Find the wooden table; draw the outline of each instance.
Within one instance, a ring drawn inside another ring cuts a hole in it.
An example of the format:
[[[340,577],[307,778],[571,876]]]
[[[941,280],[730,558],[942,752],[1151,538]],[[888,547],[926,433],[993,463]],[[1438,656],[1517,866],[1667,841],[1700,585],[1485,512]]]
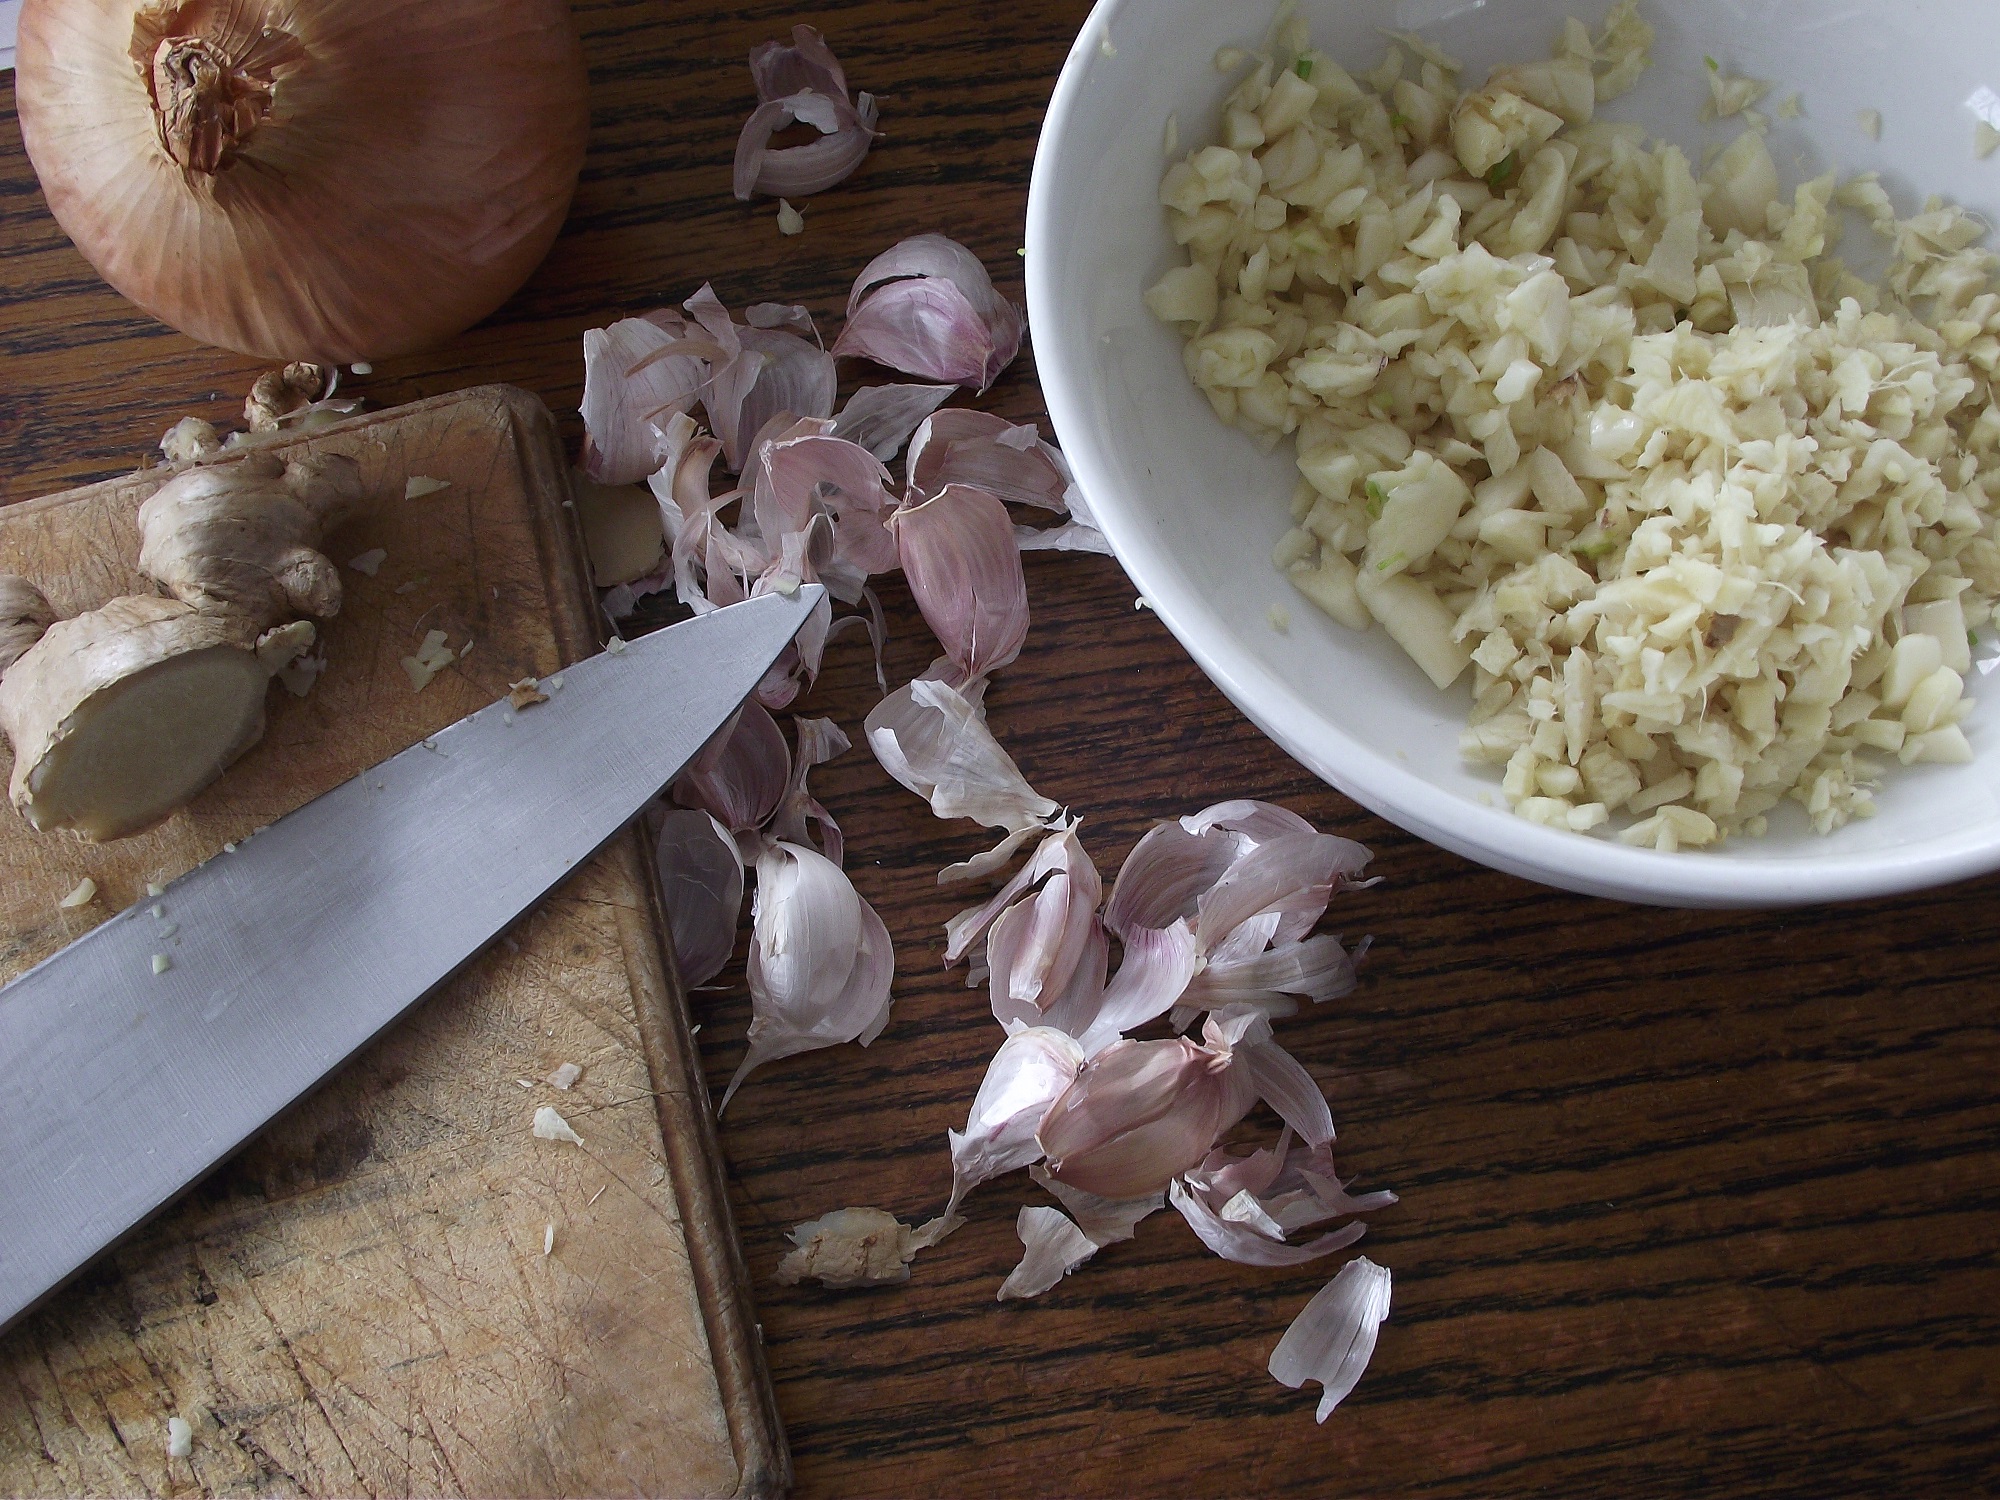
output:
[[[959,1124],[998,1036],[982,996],[941,968],[942,923],[965,899],[933,886],[936,868],[980,846],[967,825],[938,823],[859,750],[814,778],[846,830],[853,879],[889,922],[899,957],[895,1018],[881,1041],[770,1065],[735,1100],[721,1133],[801,1495],[1975,1492],[2000,1486],[2000,882],[1985,880],[1899,900],[1758,915],[1646,910],[1566,895],[1480,869],[1367,815],[1275,750],[1207,683],[1105,558],[1040,557],[1028,563],[1035,622],[1025,652],[989,695],[993,724],[1039,789],[1084,814],[1083,838],[1108,876],[1149,824],[1229,796],[1270,797],[1373,847],[1383,885],[1339,900],[1337,925],[1376,941],[1359,991],[1279,1029],[1332,1097],[1344,1170],[1403,1194],[1362,1245],[1396,1274],[1394,1311],[1365,1382],[1325,1426],[1263,1370],[1278,1333],[1338,1262],[1270,1272],[1220,1262],[1168,1213],[1037,1301],[996,1305],[993,1292],[1016,1258],[1015,1209],[1037,1196],[1020,1175],[978,1190],[966,1229],[918,1262],[907,1286],[846,1295],[774,1282],[785,1228],[841,1204],[934,1213],[950,1183],[943,1132]],[[803,14],[760,0],[728,8],[591,0],[578,5],[593,71],[593,146],[569,226],[546,265],[500,315],[434,353],[383,366],[360,388],[383,405],[493,379],[531,387],[576,428],[582,329],[714,284],[726,302],[805,301],[830,333],[859,266],[903,234],[940,229],[972,245],[1015,296],[1027,180],[1042,107],[1087,6],[1080,0],[961,5],[849,0]],[[101,285],[48,216],[22,151],[9,80],[0,82],[0,502],[129,469],[180,414],[230,419],[257,367],[159,328]],[[770,207],[729,197],[729,159],[750,95],[744,53],[800,18],[822,26],[857,84],[880,95],[885,136],[855,179],[809,203],[802,237],[780,238]],[[875,693],[864,647],[846,642],[804,707],[856,731]],[[748,1011],[739,962],[705,1003],[711,1079],[719,1086],[739,1059]],[[887,582],[892,683],[919,671],[933,652],[906,591]],[[1030,350],[982,402],[1045,423]]]

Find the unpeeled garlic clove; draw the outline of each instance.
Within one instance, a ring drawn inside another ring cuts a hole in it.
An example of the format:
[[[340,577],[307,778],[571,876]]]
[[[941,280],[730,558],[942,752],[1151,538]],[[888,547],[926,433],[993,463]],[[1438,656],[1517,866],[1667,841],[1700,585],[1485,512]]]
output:
[[[744,872],[736,841],[731,832],[706,811],[681,809],[665,814],[655,850],[674,953],[682,983],[690,990],[706,983],[725,966],[734,950],[744,886]]]
[[[746,1055],[727,1086],[718,1115],[750,1072],[765,1062],[850,1041],[870,1044],[888,1022],[895,955],[885,925],[836,864],[808,848],[774,840],[759,855],[748,978],[753,1010]]]
[[[895,511],[887,520],[914,600],[963,682],[984,678],[1015,660],[1025,640],[1029,619],[1025,579],[1011,524],[1003,505],[987,492],[954,483],[934,496]]]
[[[1163,1040],[1119,1040],[1092,1057],[1072,1085],[1053,1103],[1037,1131],[1050,1177],[1106,1198],[1135,1198],[1164,1189],[1170,1180],[1205,1157],[1221,1133],[1241,1119],[1255,1101],[1255,1093],[1235,1075],[1229,1055],[1181,1038]]]
[[[1067,510],[1074,482],[1061,451],[1043,441],[1032,424],[1014,424],[995,414],[967,408],[949,408],[932,414],[912,434],[907,462],[908,487],[912,498],[930,498],[952,484],[963,484],[989,493],[1004,503],[1024,504],[1061,513]]]
[[[583,340],[585,383],[580,409],[586,431],[581,462],[586,475],[601,485],[639,483],[660,470],[668,448],[663,429],[671,416],[693,408],[708,373],[708,363],[697,355],[675,352],[682,343],[684,320],[672,309],[644,317],[621,319],[604,328],[586,330]]]
[[[686,807],[703,809],[733,833],[741,834],[762,826],[778,809],[786,794],[791,760],[782,731],[767,710],[753,700],[745,703],[729,723],[708,742],[673,785],[673,798]]]
[[[942,235],[926,234],[903,240],[866,266],[851,291],[846,322],[833,350],[836,357],[860,356],[921,378],[976,386],[983,391],[1013,359],[1020,345],[1024,322],[1019,309],[996,291],[982,263],[966,247]]]

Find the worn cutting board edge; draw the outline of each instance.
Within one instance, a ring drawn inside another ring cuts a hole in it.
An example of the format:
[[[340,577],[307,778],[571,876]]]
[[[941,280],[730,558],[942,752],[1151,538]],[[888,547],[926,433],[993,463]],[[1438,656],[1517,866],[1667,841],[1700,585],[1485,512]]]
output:
[[[789,1460],[758,1338],[746,1271],[729,1210],[715,1128],[693,1042],[689,1009],[664,941],[667,926],[653,861],[636,826],[613,840],[599,856],[639,898],[631,905],[613,905],[643,1061],[706,1336],[709,1356],[736,1462],[736,1495],[780,1494],[790,1481]],[[569,493],[555,422],[537,398],[515,388],[491,385],[355,418],[278,449],[367,434],[369,428],[458,407],[487,407],[505,415],[521,472],[545,503],[527,507],[550,629],[563,664],[581,658],[601,646],[602,635],[574,507],[553,501]],[[24,502],[10,513],[18,519],[115,492],[135,509],[140,493],[163,481],[165,474],[143,474]],[[112,584],[124,565],[109,557],[48,591],[65,612],[94,604],[126,584]]]

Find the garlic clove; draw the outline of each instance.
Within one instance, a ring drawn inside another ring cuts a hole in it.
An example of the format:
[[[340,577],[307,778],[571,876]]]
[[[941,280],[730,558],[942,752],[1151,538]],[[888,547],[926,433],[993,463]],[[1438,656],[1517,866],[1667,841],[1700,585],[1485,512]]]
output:
[[[1001,503],[987,492],[952,484],[933,497],[895,511],[886,522],[894,536],[899,559],[918,607],[963,681],[985,677],[1015,660],[1025,640],[1029,619],[1025,580],[1012,526]]]
[[[903,240],[865,266],[850,294],[846,323],[833,349],[836,356],[862,356],[927,379],[988,387],[1018,352],[1024,323],[1019,309],[997,292],[983,264],[966,247],[942,235],[926,234]]]
[[[746,1054],[726,1089],[718,1115],[750,1072],[765,1062],[850,1041],[870,1044],[888,1022],[894,954],[886,927],[837,865],[807,847],[773,840],[759,856],[748,977],[753,1009]]]
[[[733,952],[744,889],[744,870],[736,842],[729,829],[704,810],[675,810],[664,817],[655,849],[672,943],[682,983],[690,990],[707,983],[725,966]]]
[[[888,463],[910,441],[916,428],[948,398],[957,387],[949,384],[911,384],[891,383],[860,387],[835,417],[831,434],[862,446],[881,462]]]
[[[1181,1038],[1156,1041],[1119,1040],[1092,1057],[1077,1079],[1050,1108],[1037,1131],[1051,1177],[1107,1198],[1130,1198],[1163,1189],[1170,1180],[1205,1157],[1221,1133],[1243,1117],[1255,1100],[1254,1092],[1231,1077],[1230,1056]]]
[[[1022,1260],[1004,1281],[997,1294],[1000,1301],[1035,1297],[1050,1289],[1093,1256],[1100,1247],[1058,1209],[1045,1206],[1022,1207],[1017,1218],[1017,1232],[1025,1248]]]
[[[1072,821],[1049,832],[1032,856],[991,899],[979,906],[961,911],[946,922],[947,946],[945,957],[947,967],[969,954],[983,955],[988,932],[999,916],[1038,880],[1074,862],[1089,863],[1074,832],[1078,824]]]
[[[1094,915],[1101,896],[1101,879],[1072,830],[1050,846],[1060,857],[1038,890],[1011,906],[991,927],[987,957],[996,1016],[1006,1023],[1003,1007],[1022,1004],[1038,1014],[1048,1010],[1066,990],[1095,944],[1102,946],[1102,936]],[[1101,971],[1096,989],[1103,989]]]
[[[1011,848],[1038,829],[1052,827],[1060,810],[1057,804],[1035,792],[987,727],[983,708],[969,684],[965,691],[933,678],[917,678],[883,699],[869,714],[864,727],[870,747],[891,777],[927,801],[939,818],[965,818],[1009,831]]]
[[[994,1056],[971,1105],[965,1132],[947,1131],[954,1172],[953,1191],[943,1217],[950,1220],[967,1191],[991,1178],[1038,1161],[1043,1154],[1035,1130],[1051,1104],[1070,1086],[1085,1063],[1083,1053],[1075,1040],[1051,1028],[1024,1026],[1014,1028]]]
[[[1309,1146],[1322,1146],[1334,1138],[1334,1126],[1325,1096],[1307,1070],[1274,1040],[1269,1016],[1255,1006],[1238,1005],[1211,1012],[1204,1024],[1203,1038],[1212,1052],[1241,1067],[1241,1082],[1274,1110]]]
[[[1323,1388],[1315,1420],[1322,1422],[1355,1387],[1371,1359],[1380,1326],[1390,1311],[1391,1272],[1361,1256],[1348,1264],[1312,1299],[1290,1325],[1269,1357],[1269,1373],[1282,1384],[1297,1389],[1307,1380],[1319,1381]]]
[[[761,826],[775,814],[787,794],[791,760],[782,731],[767,710],[754,700],[745,703],[735,716],[714,736],[673,784],[673,798],[683,806],[705,810],[732,833],[744,833]]]

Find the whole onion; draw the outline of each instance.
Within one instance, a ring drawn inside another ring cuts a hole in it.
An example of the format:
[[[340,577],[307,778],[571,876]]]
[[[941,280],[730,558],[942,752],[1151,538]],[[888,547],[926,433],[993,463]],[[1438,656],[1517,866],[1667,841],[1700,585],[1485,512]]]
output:
[[[106,281],[149,313],[200,340],[266,359],[345,363],[383,359],[442,341],[499,307],[543,258],[562,223],[581,166],[588,126],[586,76],[567,0],[27,0],[19,19],[16,97],[25,144],[56,219]]]

